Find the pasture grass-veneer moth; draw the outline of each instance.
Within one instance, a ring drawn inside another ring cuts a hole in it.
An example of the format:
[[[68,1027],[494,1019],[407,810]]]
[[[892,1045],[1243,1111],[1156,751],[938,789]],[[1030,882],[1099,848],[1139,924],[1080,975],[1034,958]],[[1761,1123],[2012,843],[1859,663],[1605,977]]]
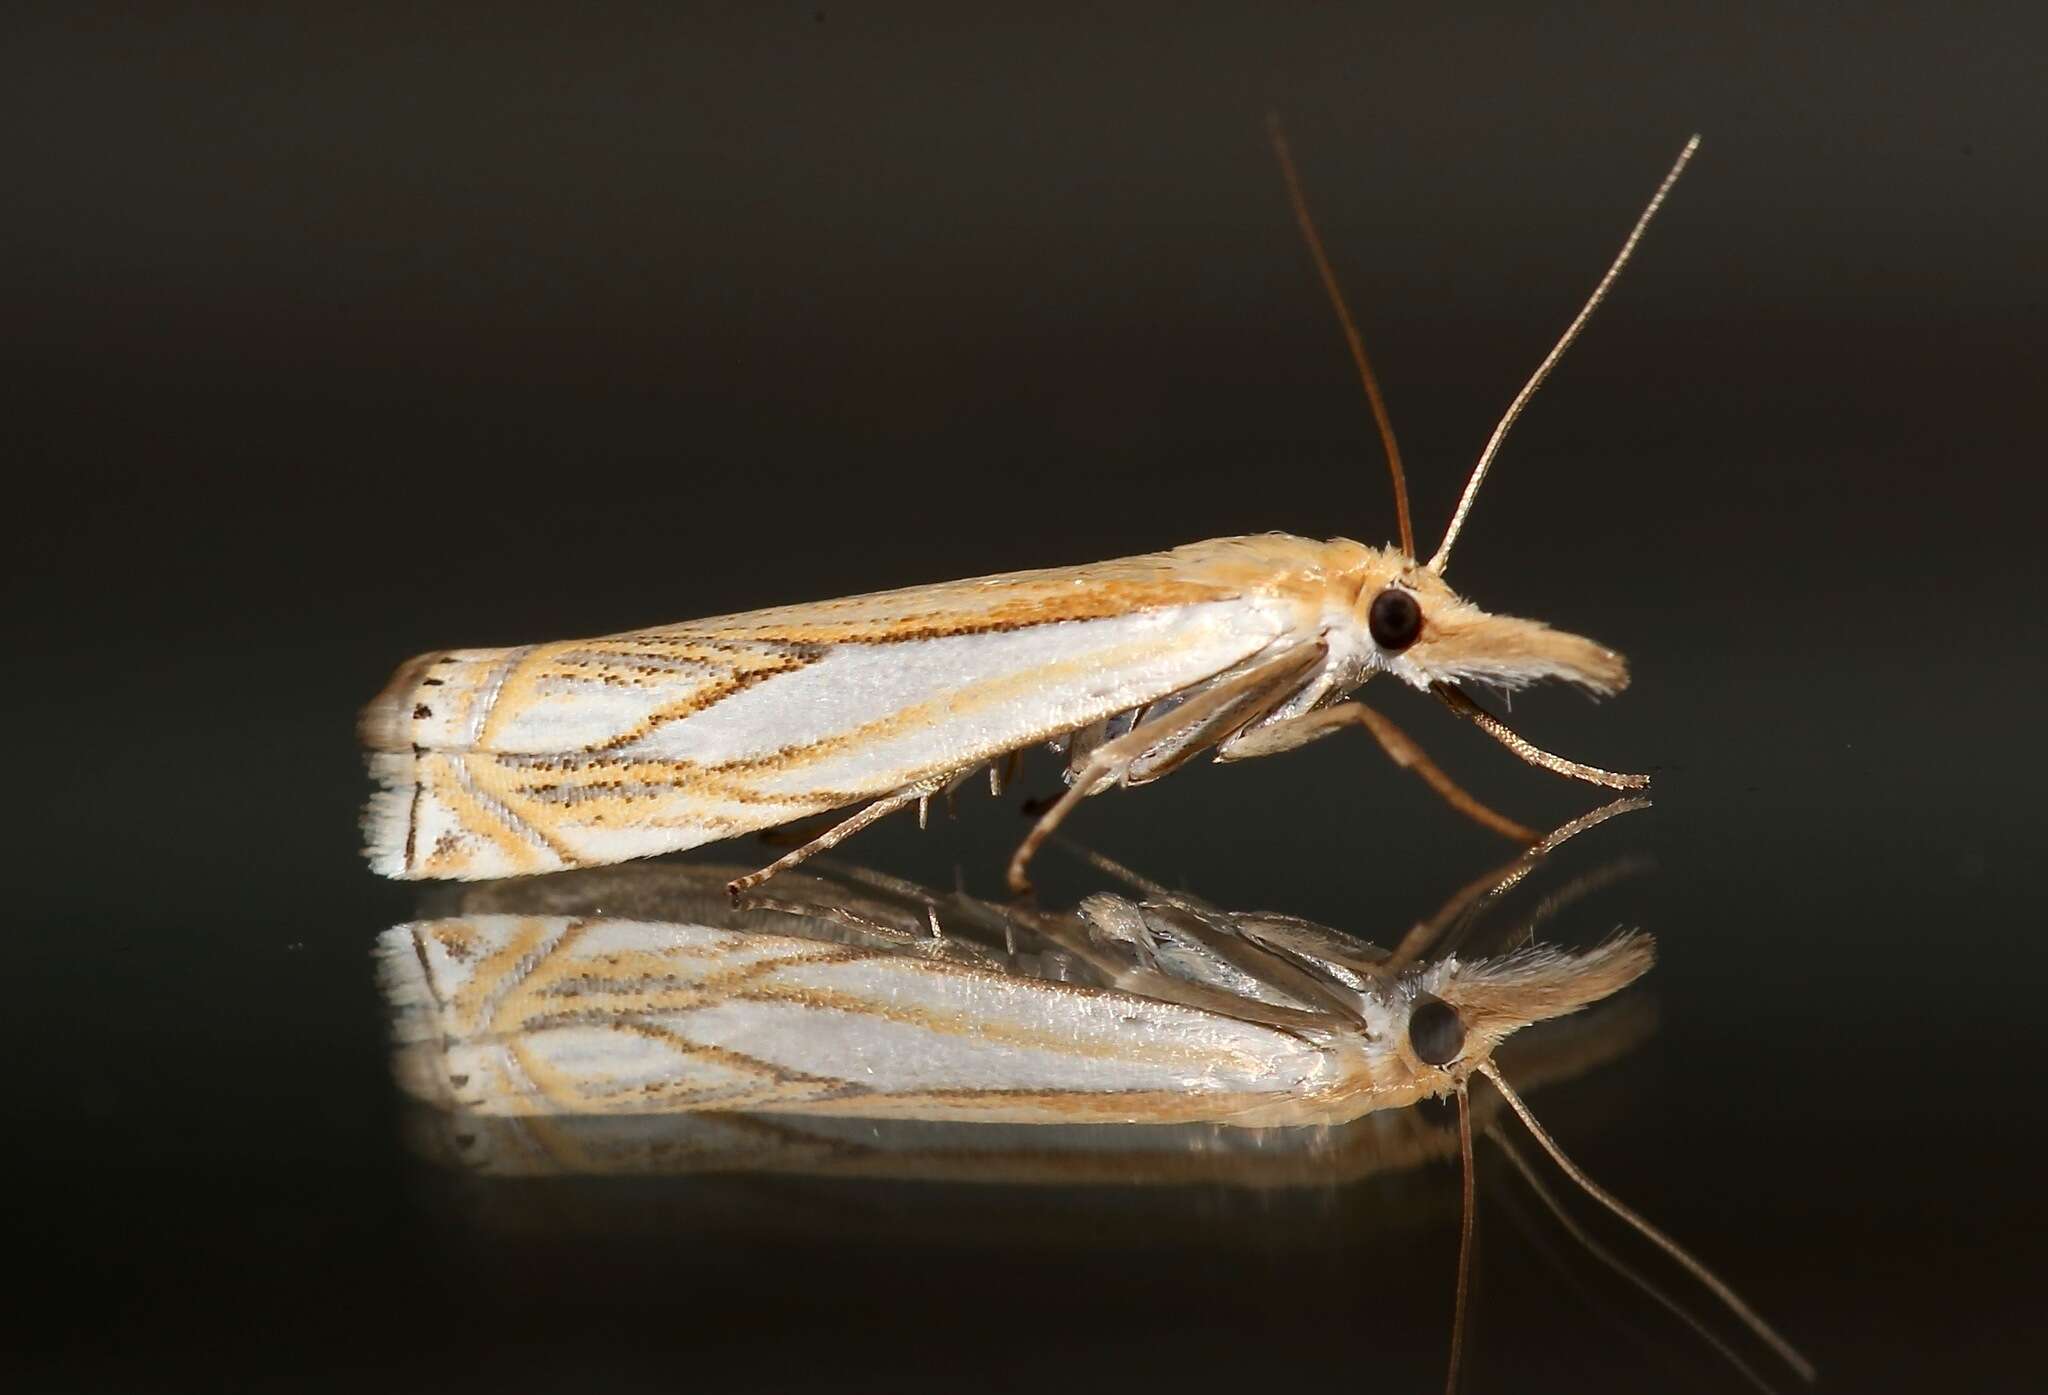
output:
[[[1589,639],[1476,607],[1443,580],[1450,553],[1505,433],[1605,294],[1698,143],[1689,141],[1582,309],[1509,406],[1474,468],[1440,544],[1418,562],[1398,451],[1372,373],[1317,237],[1276,125],[1273,135],[1292,201],[1379,422],[1395,486],[1398,547],[1270,534],[1219,539],[1116,561],[1002,575],[660,626],[596,639],[430,653],[406,663],[364,713],[360,730],[380,786],[364,814],[367,858],[390,877],[482,879],[609,863],[687,848],[859,804],[858,811],[764,869],[735,880],[735,894],[897,809],[919,805],[986,768],[995,789],[1017,752],[1047,742],[1064,757],[1067,787],[1015,851],[1009,881],[1022,892],[1031,855],[1083,798],[1114,786],[1146,784],[1206,751],[1225,762],[1292,749],[1349,724],[1362,726],[1462,812],[1516,839],[1535,835],[1459,790],[1396,726],[1349,695],[1381,674],[1433,693],[1529,763],[1610,788],[1642,788],[1647,780],[1569,761],[1528,744],[1464,694],[1463,682],[1512,689],[1551,678],[1610,695],[1628,682],[1623,656]]]
[[[1140,899],[1098,893],[1068,913],[940,895],[857,871],[863,887],[798,876],[777,893],[728,904],[722,869],[643,867],[477,889],[454,914],[394,927],[378,940],[379,970],[397,1021],[396,1071],[407,1093],[466,1119],[736,1113],[977,1125],[1220,1126],[1224,1131],[1330,1129],[1436,1098],[1456,1101],[1465,1182],[1458,1311],[1462,1313],[1474,1204],[1470,1082],[1483,1075],[1557,1166],[1587,1194],[1679,1263],[1803,1374],[1805,1361],[1695,1258],[1577,1169],[1504,1080],[1494,1054],[1522,1028],[1579,1012],[1620,992],[1652,965],[1650,938],[1626,931],[1578,951],[1531,945],[1489,955],[1447,950],[1488,905],[1569,836],[1641,802],[1624,800],[1566,825],[1509,866],[1476,881],[1389,951],[1292,916],[1230,912],[1153,887]],[[1519,928],[1533,935],[1543,907]]]

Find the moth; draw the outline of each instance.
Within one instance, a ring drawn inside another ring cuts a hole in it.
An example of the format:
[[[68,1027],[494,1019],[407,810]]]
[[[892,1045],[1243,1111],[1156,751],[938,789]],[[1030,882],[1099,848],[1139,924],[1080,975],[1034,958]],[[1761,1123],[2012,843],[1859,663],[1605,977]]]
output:
[[[1452,591],[1444,578],[1453,547],[1508,430],[1611,286],[1698,144],[1688,142],[1579,313],[1509,406],[1474,466],[1440,544],[1418,562],[1400,457],[1382,399],[1276,126],[1273,135],[1294,210],[1333,303],[1378,422],[1394,483],[1399,545],[1382,547],[1277,534],[1223,538],[1103,563],[1007,574],[647,628],[596,639],[429,653],[404,664],[363,714],[359,729],[378,785],[364,814],[365,852],[375,871],[396,878],[484,879],[611,863],[695,846],[854,806],[862,807],[761,870],[734,879],[735,895],[900,808],[918,806],[985,769],[996,792],[1022,750],[1048,743],[1064,758],[1065,793],[1044,810],[1008,866],[1012,891],[1026,891],[1030,858],[1082,799],[1112,787],[1145,785],[1205,753],[1227,762],[1284,751],[1355,724],[1460,811],[1518,840],[1536,835],[1460,790],[1389,720],[1349,696],[1380,675],[1432,693],[1530,764],[1601,786],[1642,789],[1648,778],[1577,763],[1538,749],[1478,705],[1460,684],[1511,690],[1553,679],[1605,696],[1627,685],[1624,657],[1599,643],[1531,620],[1487,612]]]
[[[1415,1110],[1381,1111],[1341,1126],[1247,1129],[1211,1123],[1128,1127],[1069,1124],[1004,1125],[966,1121],[877,1120],[820,1114],[558,1112],[481,1115],[455,1105],[434,994],[420,979],[418,958],[403,937],[394,937],[385,983],[396,1032],[393,1066],[409,1101],[403,1130],[417,1154],[444,1166],[487,1177],[682,1176],[740,1173],[1059,1188],[1205,1186],[1244,1192],[1320,1191],[1458,1158],[1456,1122]],[[1589,1074],[1626,1056],[1654,1034],[1659,1019],[1653,999],[1623,994],[1532,1035],[1511,1037],[1497,1058],[1524,1095]],[[1495,1094],[1473,1098],[1475,1132],[1505,1149],[1506,1107]],[[717,908],[706,903],[705,921],[718,921]]]
[[[1068,914],[924,894],[908,911],[804,877],[793,900],[727,905],[718,870],[656,868],[641,877],[554,887],[516,912],[485,909],[399,926],[379,937],[380,976],[398,1012],[400,1077],[406,1091],[463,1117],[641,1116],[712,1112],[983,1125],[1216,1125],[1231,1131],[1332,1127],[1439,1097],[1459,1106],[1468,1246],[1473,1183],[1468,1088],[1481,1075],[1561,1169],[1597,1201],[1662,1248],[1799,1367],[1803,1360],[1693,1257],[1575,1168],[1494,1065],[1497,1048],[1523,1027],[1575,1013],[1622,990],[1652,965],[1650,937],[1624,932],[1585,950],[1532,946],[1486,957],[1425,953],[1456,916],[1442,913],[1389,952],[1297,917],[1224,912],[1188,896],[1096,894]],[[1485,895],[1520,878],[1527,858],[1481,887]],[[1539,844],[1538,857],[1607,810]]]

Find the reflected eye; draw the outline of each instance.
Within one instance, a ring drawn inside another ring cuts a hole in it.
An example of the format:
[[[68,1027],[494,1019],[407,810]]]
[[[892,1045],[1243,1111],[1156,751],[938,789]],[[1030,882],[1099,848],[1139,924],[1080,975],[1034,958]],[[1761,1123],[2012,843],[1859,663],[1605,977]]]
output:
[[[1390,586],[1375,597],[1368,611],[1368,630],[1375,644],[1384,651],[1399,653],[1409,647],[1418,639],[1422,626],[1421,608],[1413,595],[1405,589]]]
[[[1462,1050],[1465,1039],[1465,1027],[1457,1012],[1451,1005],[1435,997],[1426,997],[1418,1001],[1411,1015],[1409,1029],[1411,1048],[1419,1059],[1430,1065],[1443,1066],[1454,1060]]]

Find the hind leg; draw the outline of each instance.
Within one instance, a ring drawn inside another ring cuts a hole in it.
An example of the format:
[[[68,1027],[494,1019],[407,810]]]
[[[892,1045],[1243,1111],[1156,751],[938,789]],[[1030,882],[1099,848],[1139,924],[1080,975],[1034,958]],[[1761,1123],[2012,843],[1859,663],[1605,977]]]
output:
[[[765,867],[729,882],[726,890],[735,901],[747,891],[777,874],[832,848],[853,834],[891,813],[915,803],[923,807],[923,802],[958,779],[959,773],[950,773],[906,787],[872,802],[853,815],[780,857]]]

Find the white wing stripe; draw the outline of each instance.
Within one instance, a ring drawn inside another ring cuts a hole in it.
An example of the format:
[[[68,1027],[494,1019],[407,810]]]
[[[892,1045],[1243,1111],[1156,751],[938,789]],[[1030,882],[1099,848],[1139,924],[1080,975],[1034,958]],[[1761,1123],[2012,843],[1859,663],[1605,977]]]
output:
[[[1265,646],[1281,633],[1279,618],[1257,606],[1233,602],[1023,628],[1017,631],[835,647],[813,663],[755,684],[621,748],[621,754],[713,765],[758,759],[839,737],[923,704],[968,702],[984,709],[981,718],[988,725],[1044,727],[1058,724],[1047,715],[1068,706],[1107,706],[1138,690],[1148,694],[1203,678]],[[1035,678],[1029,703],[987,703],[975,690],[1027,675]],[[811,765],[802,772],[815,788],[851,784]],[[1041,682],[1047,669],[1071,674],[1054,688]],[[954,750],[958,731],[938,739]]]

